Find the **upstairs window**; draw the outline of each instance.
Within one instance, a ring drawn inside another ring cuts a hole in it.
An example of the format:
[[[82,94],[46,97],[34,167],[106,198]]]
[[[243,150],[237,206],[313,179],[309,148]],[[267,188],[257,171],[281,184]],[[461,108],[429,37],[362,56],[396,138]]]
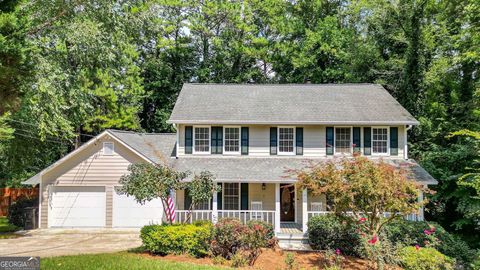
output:
[[[336,127],[335,130],[335,153],[338,154],[350,154],[352,151],[352,143],[351,128],[349,127]]]
[[[194,152],[197,153],[210,153],[210,128],[208,127],[194,127]]]
[[[224,130],[224,152],[228,154],[231,153],[235,153],[239,154],[240,152],[240,128],[238,127],[225,127]]]
[[[113,155],[114,153],[114,143],[112,142],[103,142],[103,154],[106,155]]]
[[[372,153],[381,155],[384,154],[388,154],[388,128],[372,128]]]
[[[279,127],[278,130],[278,150],[279,154],[294,154],[295,132],[295,128],[291,127]]]

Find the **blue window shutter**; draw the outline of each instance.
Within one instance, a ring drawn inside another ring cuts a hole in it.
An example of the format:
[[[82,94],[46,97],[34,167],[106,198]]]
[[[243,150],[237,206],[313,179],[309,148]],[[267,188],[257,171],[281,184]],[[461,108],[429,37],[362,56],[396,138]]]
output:
[[[271,127],[270,130],[270,154],[272,155],[276,155],[277,153],[277,127]]]
[[[223,127],[212,127],[211,130],[211,140],[212,154],[222,154],[223,150]]]
[[[301,127],[297,127],[296,130],[296,155],[303,155],[303,128]]]
[[[186,189],[184,191],[184,209],[186,210],[190,209],[192,203],[192,199],[189,193],[189,191],[190,190]]]
[[[398,127],[390,127],[390,155],[398,155]]]
[[[192,154],[193,142],[193,127],[191,126],[185,126],[185,154]]]
[[[248,210],[248,190],[249,184],[247,183],[241,183],[241,210]]]
[[[249,128],[247,127],[241,127],[241,154],[244,155],[248,155],[249,153]]]
[[[223,184],[219,183],[218,182],[219,190],[217,193],[217,208],[218,210],[222,210],[223,209],[222,200],[223,199],[222,196],[222,185]]]
[[[369,127],[364,127],[364,155],[371,155],[371,128]]]
[[[354,146],[353,149],[354,153],[360,153],[361,151],[361,132],[360,127],[354,127],[353,130],[353,142]]]
[[[329,155],[333,155],[334,153],[334,128],[332,127],[326,127],[326,154]]]

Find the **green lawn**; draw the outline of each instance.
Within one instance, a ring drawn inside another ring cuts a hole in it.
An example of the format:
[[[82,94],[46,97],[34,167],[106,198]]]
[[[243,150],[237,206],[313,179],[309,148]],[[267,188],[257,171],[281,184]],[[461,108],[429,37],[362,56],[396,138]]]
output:
[[[94,269],[109,270],[141,270],[145,269],[160,270],[185,270],[190,269],[205,270],[212,269],[216,270],[226,268],[219,267],[200,265],[185,263],[179,263],[147,257],[137,254],[125,252],[121,252],[119,253],[86,255],[54,257],[50,258],[41,258],[41,270],[49,269],[76,270],[90,270]]]
[[[7,218],[5,217],[0,217],[0,233],[4,233],[17,231],[19,228],[14,225],[13,225],[9,223]]]

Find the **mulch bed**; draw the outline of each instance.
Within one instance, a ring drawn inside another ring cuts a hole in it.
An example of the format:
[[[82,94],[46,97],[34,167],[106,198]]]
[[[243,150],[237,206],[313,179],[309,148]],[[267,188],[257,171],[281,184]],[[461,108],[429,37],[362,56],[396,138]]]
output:
[[[242,269],[254,269],[277,270],[286,269],[285,259],[287,253],[293,253],[295,257],[296,269],[323,269],[326,263],[324,253],[315,251],[285,251],[278,249],[265,249],[255,262],[254,266],[250,267],[245,267]],[[214,264],[211,258],[196,258],[186,255],[174,255],[158,256],[147,253],[143,253],[143,256],[153,257],[160,260],[165,260],[205,265],[214,265]],[[361,259],[351,257],[347,257],[343,265],[343,269],[362,270],[368,269],[368,261]],[[385,267],[385,269],[389,269],[389,267]]]

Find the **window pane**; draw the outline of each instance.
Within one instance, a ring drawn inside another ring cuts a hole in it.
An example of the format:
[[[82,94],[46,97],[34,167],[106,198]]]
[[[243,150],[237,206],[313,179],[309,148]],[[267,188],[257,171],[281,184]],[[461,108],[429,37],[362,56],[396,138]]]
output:
[[[209,128],[207,127],[196,127],[195,130],[195,151],[198,152],[209,152],[210,150],[210,139]]]
[[[278,141],[279,148],[279,152],[284,152],[293,153],[294,151],[294,128],[279,128],[279,143]]]
[[[239,128],[225,128],[225,135],[224,133],[225,139],[225,152],[239,152],[240,148],[240,132]]]
[[[388,132],[387,128],[372,128],[372,152],[375,153],[380,154],[384,154],[388,153]]]
[[[335,152],[338,153],[351,153],[351,128],[336,128],[335,131]]]
[[[227,210],[239,210],[239,184],[237,183],[224,183],[223,191],[224,201],[224,209]]]

